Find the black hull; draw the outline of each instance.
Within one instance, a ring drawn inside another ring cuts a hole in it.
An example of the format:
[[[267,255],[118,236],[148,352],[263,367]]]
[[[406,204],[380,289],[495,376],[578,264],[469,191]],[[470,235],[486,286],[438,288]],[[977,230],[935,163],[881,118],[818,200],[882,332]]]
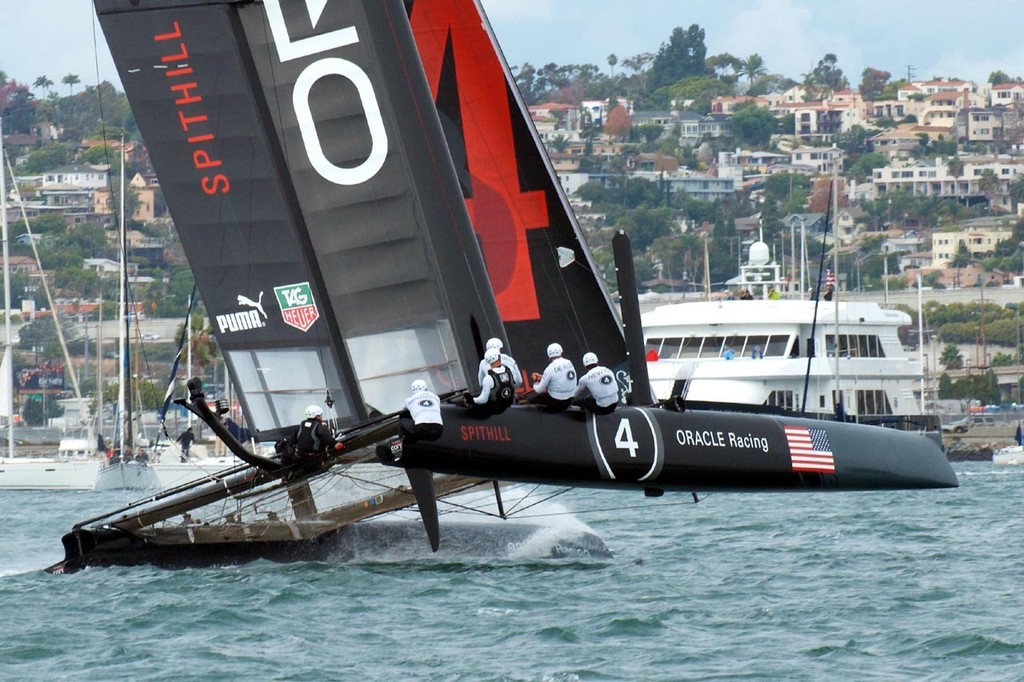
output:
[[[636,488],[655,494],[661,491],[839,491],[957,487],[958,482],[941,449],[933,440],[917,434],[856,424],[738,413],[693,411],[677,412],[659,408],[621,408],[609,416],[596,416],[575,409],[559,414],[547,414],[535,408],[516,406],[499,416],[481,420],[456,407],[444,408],[445,430],[441,439],[430,443],[416,443],[404,449],[396,465],[490,479],[603,488]],[[816,447],[826,454],[827,464],[809,466],[801,462],[799,450],[789,429],[813,434]]]
[[[46,570],[52,573],[68,573],[88,567],[132,566],[146,565],[170,569],[195,568],[243,564],[263,559],[278,562],[313,561],[347,562],[367,558],[375,560],[412,560],[429,557],[437,558],[424,541],[423,525],[418,520],[378,521],[348,525],[312,539],[288,542],[236,542],[189,544],[163,544],[146,540],[115,528],[79,529],[62,537],[66,559]],[[599,536],[586,531],[566,534],[552,540],[539,543],[530,541],[544,527],[533,524],[496,521],[441,523],[445,546],[440,557],[503,559],[607,559],[613,556]]]

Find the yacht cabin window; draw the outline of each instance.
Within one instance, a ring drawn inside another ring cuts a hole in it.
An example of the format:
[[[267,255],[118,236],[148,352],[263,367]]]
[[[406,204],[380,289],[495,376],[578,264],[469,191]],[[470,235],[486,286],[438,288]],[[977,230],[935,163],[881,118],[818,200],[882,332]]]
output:
[[[645,353],[655,352],[659,359],[693,359],[722,358],[726,347],[733,349],[735,358],[750,358],[755,348],[760,348],[761,357],[786,357],[789,349],[793,342],[793,336],[786,334],[775,334],[771,335],[732,335],[725,337],[716,336],[660,337],[650,337],[646,339]]]

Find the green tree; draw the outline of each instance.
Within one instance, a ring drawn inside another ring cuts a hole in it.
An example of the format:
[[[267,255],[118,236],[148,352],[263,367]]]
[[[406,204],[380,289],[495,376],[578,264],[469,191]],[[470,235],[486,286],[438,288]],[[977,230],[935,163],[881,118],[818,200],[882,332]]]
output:
[[[22,416],[26,423],[31,426],[42,426],[48,424],[49,419],[59,417],[64,414],[64,408],[53,398],[46,399],[42,396],[33,396],[22,406]]]
[[[848,82],[841,69],[837,67],[838,60],[835,54],[827,53],[810,73],[805,75],[804,81],[806,85],[833,92],[847,88]]]
[[[756,77],[747,90],[747,94],[751,96],[761,96],[773,93],[781,93],[799,84],[792,79],[782,75],[769,73]]]
[[[993,202],[1000,189],[1000,183],[999,179],[991,169],[983,170],[979,179],[979,189],[986,198],[991,212]]]
[[[875,152],[860,155],[851,165],[848,171],[849,176],[859,182],[864,182],[868,180],[872,177],[874,169],[884,167],[888,165],[889,161],[885,154]]]
[[[988,80],[989,83],[993,85],[998,85],[1013,82],[1013,79],[1001,70],[997,70],[990,73]]]
[[[947,369],[961,369],[963,366],[963,357],[955,344],[950,343],[945,345],[938,361]]]
[[[68,74],[63,77],[61,82],[69,87],[69,96],[73,94],[73,89],[76,84],[80,83],[80,79],[77,75],[73,74]]]
[[[766,109],[761,108],[752,103],[748,103],[736,108],[732,117],[732,133],[739,143],[759,148],[769,147],[772,135],[776,132],[777,121],[774,115]]]
[[[729,53],[722,53],[706,59],[705,63],[706,71],[714,73],[716,77],[726,83],[733,84],[737,81],[742,64],[742,61]]]
[[[862,75],[862,79],[858,89],[863,98],[866,100],[874,101],[882,98],[882,94],[891,77],[890,72],[869,67],[863,70]]]
[[[0,87],[0,115],[3,119],[5,133],[30,133],[35,121],[36,101],[28,87],[15,80],[11,80]]]
[[[705,58],[706,58],[705,31],[698,24],[693,24],[685,31],[679,26],[673,30],[668,42],[663,44],[654,58],[651,70],[649,85],[654,90],[674,83],[685,78],[706,75]]]
[[[35,79],[33,86],[36,89],[40,89],[44,90],[48,94],[55,83],[46,76],[44,75]]]
[[[1008,190],[1011,201],[1011,212],[1015,215],[1017,215],[1019,205],[1024,199],[1024,175],[1018,175],[1010,182]]]
[[[618,62],[618,57],[613,53],[607,57],[607,62],[609,65],[612,76],[614,76],[614,69]]]
[[[746,77],[748,81],[748,89],[753,86],[755,79],[768,73],[763,57],[756,53],[750,55],[742,61],[740,69],[738,70],[740,75]]]
[[[53,142],[29,153],[25,163],[18,168],[20,172],[28,174],[42,173],[57,168],[70,162],[72,150],[68,144]]]

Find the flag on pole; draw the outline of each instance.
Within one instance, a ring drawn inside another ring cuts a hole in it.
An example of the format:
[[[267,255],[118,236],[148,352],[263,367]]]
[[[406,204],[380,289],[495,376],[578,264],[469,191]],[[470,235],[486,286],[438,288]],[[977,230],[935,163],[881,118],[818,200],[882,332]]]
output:
[[[828,269],[826,273],[826,278],[825,283],[826,287],[830,287],[835,288],[835,277],[832,269]]]

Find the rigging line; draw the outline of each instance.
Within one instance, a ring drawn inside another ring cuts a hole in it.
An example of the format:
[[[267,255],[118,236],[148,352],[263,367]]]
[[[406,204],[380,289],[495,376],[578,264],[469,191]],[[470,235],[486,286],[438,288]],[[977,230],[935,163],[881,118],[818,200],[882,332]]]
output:
[[[526,500],[531,498],[539,489],[541,485],[534,485],[530,491],[517,500],[507,509],[507,513],[510,514],[516,511],[519,506],[523,504]]]
[[[518,514],[517,518],[524,519],[552,517],[571,515],[578,515],[602,512],[626,510],[639,509],[653,509],[680,506],[691,506],[694,504],[689,501],[680,501],[653,505],[649,503],[624,506],[619,505],[613,507],[582,509],[567,510],[559,512],[553,512],[530,514]],[[709,496],[705,496],[702,500]]]
[[[828,198],[828,204],[826,209],[824,230],[822,234],[821,253],[819,260],[819,268],[815,290],[810,340],[811,350],[807,354],[807,368],[805,372],[803,394],[801,403],[800,416],[806,416],[807,396],[809,389],[810,376],[814,355],[815,339],[819,305],[822,292],[822,280],[826,251],[826,239],[828,235],[834,188],[834,183],[830,183]],[[838,280],[834,285],[832,296],[838,296]],[[838,363],[838,336],[835,341],[835,350]],[[837,237],[835,247],[838,254],[839,242]],[[827,361],[827,345],[825,349],[825,356]]]

